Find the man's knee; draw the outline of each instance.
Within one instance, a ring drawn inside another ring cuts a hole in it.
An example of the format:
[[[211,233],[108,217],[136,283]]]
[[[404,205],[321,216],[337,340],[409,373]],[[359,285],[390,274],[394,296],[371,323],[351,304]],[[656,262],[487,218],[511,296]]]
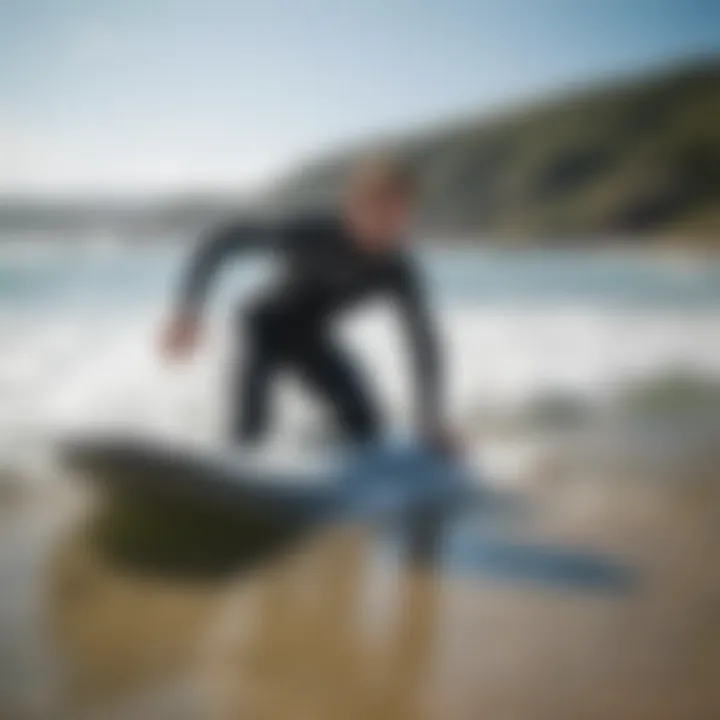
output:
[[[347,437],[354,442],[368,442],[378,439],[381,433],[381,423],[377,415],[364,409],[361,413],[347,413],[341,416],[340,422]]]

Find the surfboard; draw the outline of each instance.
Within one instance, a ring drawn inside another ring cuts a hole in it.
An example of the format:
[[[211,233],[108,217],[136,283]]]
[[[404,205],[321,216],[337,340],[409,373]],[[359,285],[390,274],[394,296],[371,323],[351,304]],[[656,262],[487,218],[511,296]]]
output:
[[[489,524],[476,522],[480,516],[493,522],[508,509],[501,498],[489,491],[460,459],[443,456],[413,443],[389,442],[341,450],[317,463],[290,456],[285,462],[237,450],[201,447],[153,438],[114,435],[67,439],[58,446],[65,465],[111,501],[95,527],[101,545],[120,561],[153,572],[212,575],[235,571],[245,564],[253,565],[296,544],[306,533],[326,523],[342,522],[383,523],[399,532],[391,547],[408,553],[414,559],[443,566],[444,571],[592,591],[624,591],[634,586],[635,572],[630,568],[601,554],[570,548],[551,546],[503,532],[495,537]],[[458,520],[464,510],[470,510],[471,532],[445,520]]]
[[[90,436],[64,440],[59,446],[61,459],[66,467],[81,474],[93,487],[112,493],[158,502],[193,504],[200,510],[211,510],[226,513],[314,521],[337,517],[382,519],[431,508],[440,512],[462,507],[473,501],[478,493],[467,468],[458,460],[444,456],[409,442],[388,442],[341,450],[315,466],[295,462],[284,468],[275,463],[263,462],[257,455],[231,449],[205,448],[163,440],[130,436]]]

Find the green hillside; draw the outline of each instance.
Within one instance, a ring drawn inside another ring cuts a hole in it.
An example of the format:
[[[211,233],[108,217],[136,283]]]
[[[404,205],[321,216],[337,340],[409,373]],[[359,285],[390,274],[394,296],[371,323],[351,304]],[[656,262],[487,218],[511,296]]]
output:
[[[382,141],[381,146],[413,160],[425,182],[424,218],[429,228],[465,235],[544,239],[660,236],[707,239],[720,238],[720,56],[647,76],[585,89],[543,103],[517,108],[498,116],[469,118],[396,140]],[[309,163],[279,183],[270,194],[274,204],[299,206],[332,196],[356,154],[367,148],[353,148]]]

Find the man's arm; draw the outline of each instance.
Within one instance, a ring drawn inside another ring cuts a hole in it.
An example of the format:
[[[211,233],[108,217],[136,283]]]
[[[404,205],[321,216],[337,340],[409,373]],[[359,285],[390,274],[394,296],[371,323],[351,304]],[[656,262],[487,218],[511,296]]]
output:
[[[203,238],[193,252],[181,281],[176,307],[181,314],[198,317],[201,313],[211,282],[220,266],[229,256],[238,253],[258,249],[275,249],[283,245],[286,241],[287,234],[284,228],[271,223],[253,223],[240,221],[226,224],[217,228]]]
[[[182,279],[170,321],[164,331],[161,342],[165,356],[176,357],[190,354],[198,343],[200,334],[200,318],[211,280],[222,263],[229,255],[253,249],[278,249],[289,243],[290,229],[271,223],[236,222],[221,226],[202,239],[192,254]]]
[[[444,432],[444,418],[441,359],[439,342],[433,320],[429,310],[426,295],[417,271],[408,263],[403,263],[396,276],[395,287],[400,306],[409,334],[411,352],[415,368],[415,378],[420,430],[426,436],[436,438]]]

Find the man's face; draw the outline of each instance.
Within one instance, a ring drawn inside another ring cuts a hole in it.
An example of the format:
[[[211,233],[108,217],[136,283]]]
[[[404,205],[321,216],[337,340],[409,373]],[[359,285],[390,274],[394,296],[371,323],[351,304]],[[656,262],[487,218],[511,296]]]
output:
[[[391,249],[405,235],[411,220],[413,208],[413,200],[411,193],[395,188],[389,188],[379,184],[359,181],[354,184],[349,193],[346,205],[347,215],[354,235],[365,248],[372,251],[380,251]]]

